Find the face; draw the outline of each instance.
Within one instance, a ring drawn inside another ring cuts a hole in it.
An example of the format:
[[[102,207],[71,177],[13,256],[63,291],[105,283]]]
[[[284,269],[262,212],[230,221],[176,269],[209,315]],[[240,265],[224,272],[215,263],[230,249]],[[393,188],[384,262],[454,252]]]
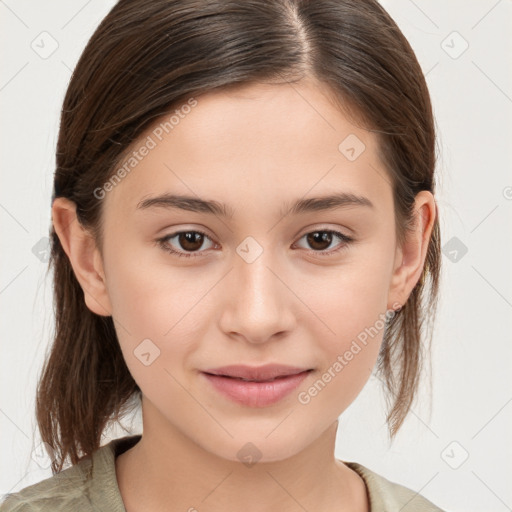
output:
[[[158,121],[132,148],[137,154],[118,183],[105,187],[102,265],[108,302],[126,364],[143,393],[146,407],[144,420],[176,430],[207,451],[233,461],[249,442],[258,447],[262,461],[280,460],[301,451],[326,431],[357,396],[372,372],[382,340],[385,314],[402,302],[393,285],[395,271],[402,259],[396,241],[391,183],[378,156],[376,135],[354,125],[335,107],[319,84],[303,82],[292,85],[254,85],[198,96],[163,128],[170,115]],[[246,383],[227,377],[206,377],[203,371],[239,364],[256,367],[274,363],[309,371],[276,384]],[[360,202],[328,203],[313,199],[345,194],[361,198]],[[166,194],[191,198],[179,201],[150,200]],[[214,201],[214,207],[208,207],[199,201]],[[300,200],[303,207],[292,208]]]

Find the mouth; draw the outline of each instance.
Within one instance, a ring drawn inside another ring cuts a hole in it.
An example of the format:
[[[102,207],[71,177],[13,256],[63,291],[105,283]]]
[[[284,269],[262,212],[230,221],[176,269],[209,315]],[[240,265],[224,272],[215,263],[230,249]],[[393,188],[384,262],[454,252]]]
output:
[[[245,365],[233,365],[205,370],[202,372],[211,375],[237,379],[250,382],[269,382],[306,372],[312,371],[312,368],[300,367],[296,367],[274,364],[268,364],[263,366],[257,367]]]
[[[277,403],[294,390],[314,369],[287,367],[280,365],[268,365],[264,367],[251,367],[238,365],[207,370],[200,372],[215,391],[240,405],[252,407],[265,407]]]
[[[223,377],[225,378],[238,380],[246,382],[272,382],[276,380],[285,379],[289,377],[291,376],[289,375],[285,375],[279,376],[269,379],[249,379],[242,377],[237,377],[218,374],[214,374],[206,372],[202,372],[210,375],[219,377]],[[311,370],[307,370],[305,371],[309,371]]]

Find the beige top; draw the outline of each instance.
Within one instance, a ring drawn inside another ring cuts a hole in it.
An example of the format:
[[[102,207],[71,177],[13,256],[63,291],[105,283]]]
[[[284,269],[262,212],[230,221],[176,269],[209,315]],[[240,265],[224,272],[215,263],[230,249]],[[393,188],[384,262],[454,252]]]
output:
[[[12,494],[8,494],[0,505],[0,512],[59,512],[63,511],[98,512],[102,511],[115,512],[126,512],[116,478],[115,458],[135,444],[140,439],[140,435],[133,435],[113,440],[93,453],[92,478],[86,480],[87,470],[91,470],[91,457],[86,457],[77,463],[48,478]],[[417,493],[405,487],[390,481],[356,462],[342,462],[358,473],[365,482],[369,498],[371,512],[443,512],[442,510]]]

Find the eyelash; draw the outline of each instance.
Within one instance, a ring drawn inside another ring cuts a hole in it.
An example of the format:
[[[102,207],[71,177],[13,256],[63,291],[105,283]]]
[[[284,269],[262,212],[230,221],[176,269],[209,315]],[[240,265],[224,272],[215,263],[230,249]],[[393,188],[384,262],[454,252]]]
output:
[[[354,239],[337,231],[326,229],[320,229],[305,233],[299,240],[305,237],[306,235],[314,233],[329,233],[339,237],[343,244],[336,249],[327,252],[311,250],[307,252],[324,257],[330,257],[346,249],[348,245],[354,241]],[[165,251],[179,257],[184,257],[188,258],[193,257],[198,257],[196,253],[187,253],[174,250],[168,245],[167,240],[171,239],[180,234],[187,233],[198,233],[211,240],[211,238],[207,234],[200,230],[195,229],[193,230],[187,230],[179,231],[158,239],[154,241]]]

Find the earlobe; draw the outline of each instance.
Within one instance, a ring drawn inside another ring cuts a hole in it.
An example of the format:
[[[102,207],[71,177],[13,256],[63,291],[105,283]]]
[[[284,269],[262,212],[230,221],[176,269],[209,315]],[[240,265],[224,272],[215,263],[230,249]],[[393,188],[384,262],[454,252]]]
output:
[[[388,306],[394,302],[405,304],[414,288],[419,280],[423,271],[429,243],[435,220],[436,214],[436,206],[434,196],[428,191],[422,191],[416,195],[415,214],[415,227],[414,232],[408,234],[407,238],[402,248],[397,248],[394,270],[390,286],[388,301]]]
[[[84,299],[87,306],[92,312],[102,316],[110,316],[112,312],[110,301],[107,290],[101,255],[96,245],[94,238],[90,232],[80,224],[76,215],[76,203],[60,196],[54,200],[52,207],[52,219],[54,227],[63,248],[69,259],[76,277],[84,293]]]

